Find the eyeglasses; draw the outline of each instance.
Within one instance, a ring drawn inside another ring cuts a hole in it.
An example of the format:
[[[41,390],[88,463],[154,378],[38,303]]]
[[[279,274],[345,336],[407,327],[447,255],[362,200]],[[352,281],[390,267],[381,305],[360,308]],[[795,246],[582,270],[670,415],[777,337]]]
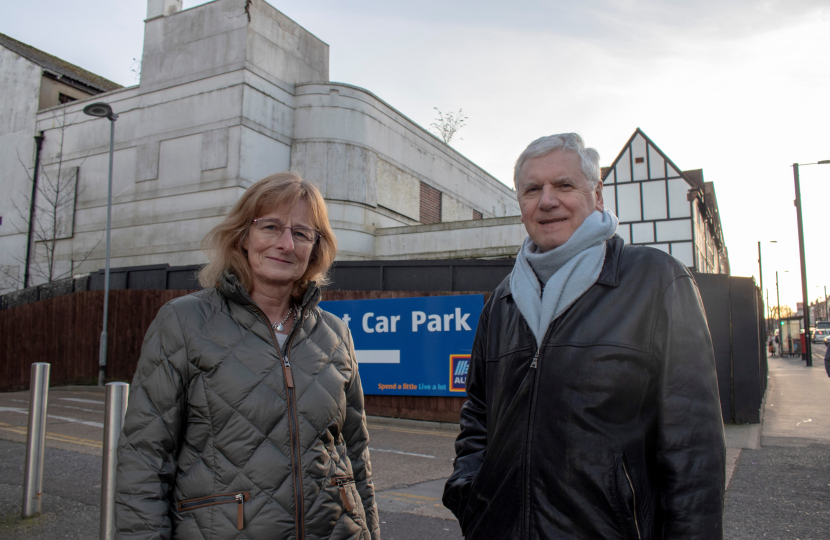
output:
[[[290,227],[286,226],[278,220],[271,218],[260,218],[252,220],[254,229],[264,236],[273,239],[280,238],[286,229],[290,229],[292,241],[296,244],[306,244],[311,245],[315,243],[320,236],[318,232],[310,228],[300,226]]]

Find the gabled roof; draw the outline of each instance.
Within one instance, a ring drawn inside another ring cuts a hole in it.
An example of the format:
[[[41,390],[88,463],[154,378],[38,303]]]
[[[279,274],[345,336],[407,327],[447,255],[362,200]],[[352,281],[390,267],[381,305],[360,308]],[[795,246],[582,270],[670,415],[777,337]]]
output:
[[[620,159],[625,152],[631,145],[634,139],[638,134],[642,136],[648,145],[652,146],[657,153],[670,165],[674,168],[682,178],[684,178],[689,185],[694,188],[703,189],[702,175],[702,171],[698,170],[694,171],[682,171],[638,126],[625,144],[610,166],[601,168],[601,178],[604,180]],[[700,179],[695,174],[696,172],[700,172]]]
[[[92,94],[100,93],[122,88],[122,86],[47,53],[0,33],[0,45],[41,66],[48,73],[61,80],[69,79],[68,83]]]
[[[601,176],[604,181],[631,145],[637,135],[641,135],[645,140],[647,144],[652,146],[667,163],[671,165],[688,184],[692,190],[697,190],[705,213],[705,220],[718,247],[722,249],[724,254],[727,253],[715,190],[713,183],[704,181],[703,169],[698,169],[683,171],[673,163],[651,139],[638,127],[628,140],[610,166],[601,168]],[[728,268],[728,254],[725,263]]]
[[[696,169],[694,170],[682,171],[682,175],[688,180],[692,183],[692,186],[698,189],[703,189],[704,187],[703,173],[702,169]]]

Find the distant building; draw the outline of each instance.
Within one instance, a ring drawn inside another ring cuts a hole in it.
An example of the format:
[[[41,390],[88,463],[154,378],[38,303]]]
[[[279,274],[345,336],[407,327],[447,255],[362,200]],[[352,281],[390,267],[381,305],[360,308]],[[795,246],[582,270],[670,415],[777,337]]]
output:
[[[124,87],[0,34],[0,92],[5,98],[0,117],[0,167],[4,197],[0,197],[0,293],[22,288],[29,232],[28,213],[36,160],[40,188],[51,183],[61,185],[61,199],[50,214],[43,192],[37,197],[29,284],[96,271],[104,267],[110,121],[83,115],[83,107],[94,101],[106,101],[119,116],[115,124],[112,238],[112,268],[165,264],[176,267],[206,262],[199,243],[252,183],[274,172],[294,170],[319,186],[327,202],[341,261],[514,258],[525,236],[515,192],[366,89],[329,81],[329,46],[262,0],[217,0],[183,11],[181,0],[149,0],[139,85]],[[620,234],[628,242],[664,249],[698,272],[728,272],[728,260],[712,184],[703,182],[702,171],[681,171],[638,129],[604,176],[606,205],[621,217]],[[34,137],[43,134],[40,150]]]
[[[23,207],[37,152],[33,137],[42,130],[44,138],[39,157],[43,173],[63,179],[70,201],[59,209],[54,243],[40,242],[32,265],[53,266],[55,276],[92,272],[104,267],[109,121],[85,116],[81,110],[94,99],[109,103],[119,116],[115,126],[112,244],[112,267],[155,264],[188,265],[206,261],[199,244],[208,230],[218,223],[250,184],[276,171],[295,170],[321,187],[340,246],[338,260],[504,257],[515,254],[523,238],[515,192],[367,90],[329,80],[329,46],[262,0],[219,0],[181,11],[181,0],[149,0],[139,85],[124,88],[9,38],[0,41],[0,93],[15,100],[2,113],[0,171],[15,174],[3,191],[15,193],[15,200],[1,203],[0,262],[7,278],[0,292],[21,287],[29,216],[14,218],[15,207]],[[54,256],[49,257],[45,248],[54,245]],[[32,285],[44,281],[33,274]]]
[[[0,169],[2,173],[2,196],[0,200],[0,292],[21,287],[24,279],[23,263],[25,259],[28,236],[27,224],[32,192],[32,175],[36,150],[34,138],[38,133],[37,112],[120,88],[119,85],[0,33],[0,93],[3,97],[0,112]],[[66,234],[58,233],[61,238]]]
[[[728,254],[723,234],[713,182],[704,182],[702,169],[682,171],[647,136],[643,131],[637,128],[610,167],[603,168],[603,197],[607,208],[615,212],[620,221],[618,233],[627,243],[654,247],[671,254],[696,272],[730,274]]]

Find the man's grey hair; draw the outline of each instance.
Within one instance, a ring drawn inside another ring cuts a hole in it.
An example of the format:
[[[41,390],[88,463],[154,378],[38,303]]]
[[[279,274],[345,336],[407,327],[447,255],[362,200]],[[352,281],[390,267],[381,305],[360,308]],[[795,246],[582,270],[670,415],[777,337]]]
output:
[[[518,192],[522,168],[526,160],[547,155],[557,149],[561,148],[565,151],[575,151],[579,155],[583,172],[594,189],[601,180],[599,162],[600,158],[599,153],[593,148],[586,148],[582,137],[576,133],[564,133],[542,137],[532,142],[522,153],[517,160],[514,169],[514,185]]]

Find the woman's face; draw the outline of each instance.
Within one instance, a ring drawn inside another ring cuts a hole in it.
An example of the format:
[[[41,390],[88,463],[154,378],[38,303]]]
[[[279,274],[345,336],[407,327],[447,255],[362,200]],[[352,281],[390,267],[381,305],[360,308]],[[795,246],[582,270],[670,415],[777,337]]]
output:
[[[253,290],[278,286],[293,285],[306,271],[314,245],[307,243],[295,242],[292,238],[292,231],[286,228],[278,238],[259,230],[252,224],[241,246],[247,250],[247,256],[253,279]],[[288,227],[302,227],[313,228],[307,203],[302,199],[293,207],[282,208],[258,217],[276,219]]]

